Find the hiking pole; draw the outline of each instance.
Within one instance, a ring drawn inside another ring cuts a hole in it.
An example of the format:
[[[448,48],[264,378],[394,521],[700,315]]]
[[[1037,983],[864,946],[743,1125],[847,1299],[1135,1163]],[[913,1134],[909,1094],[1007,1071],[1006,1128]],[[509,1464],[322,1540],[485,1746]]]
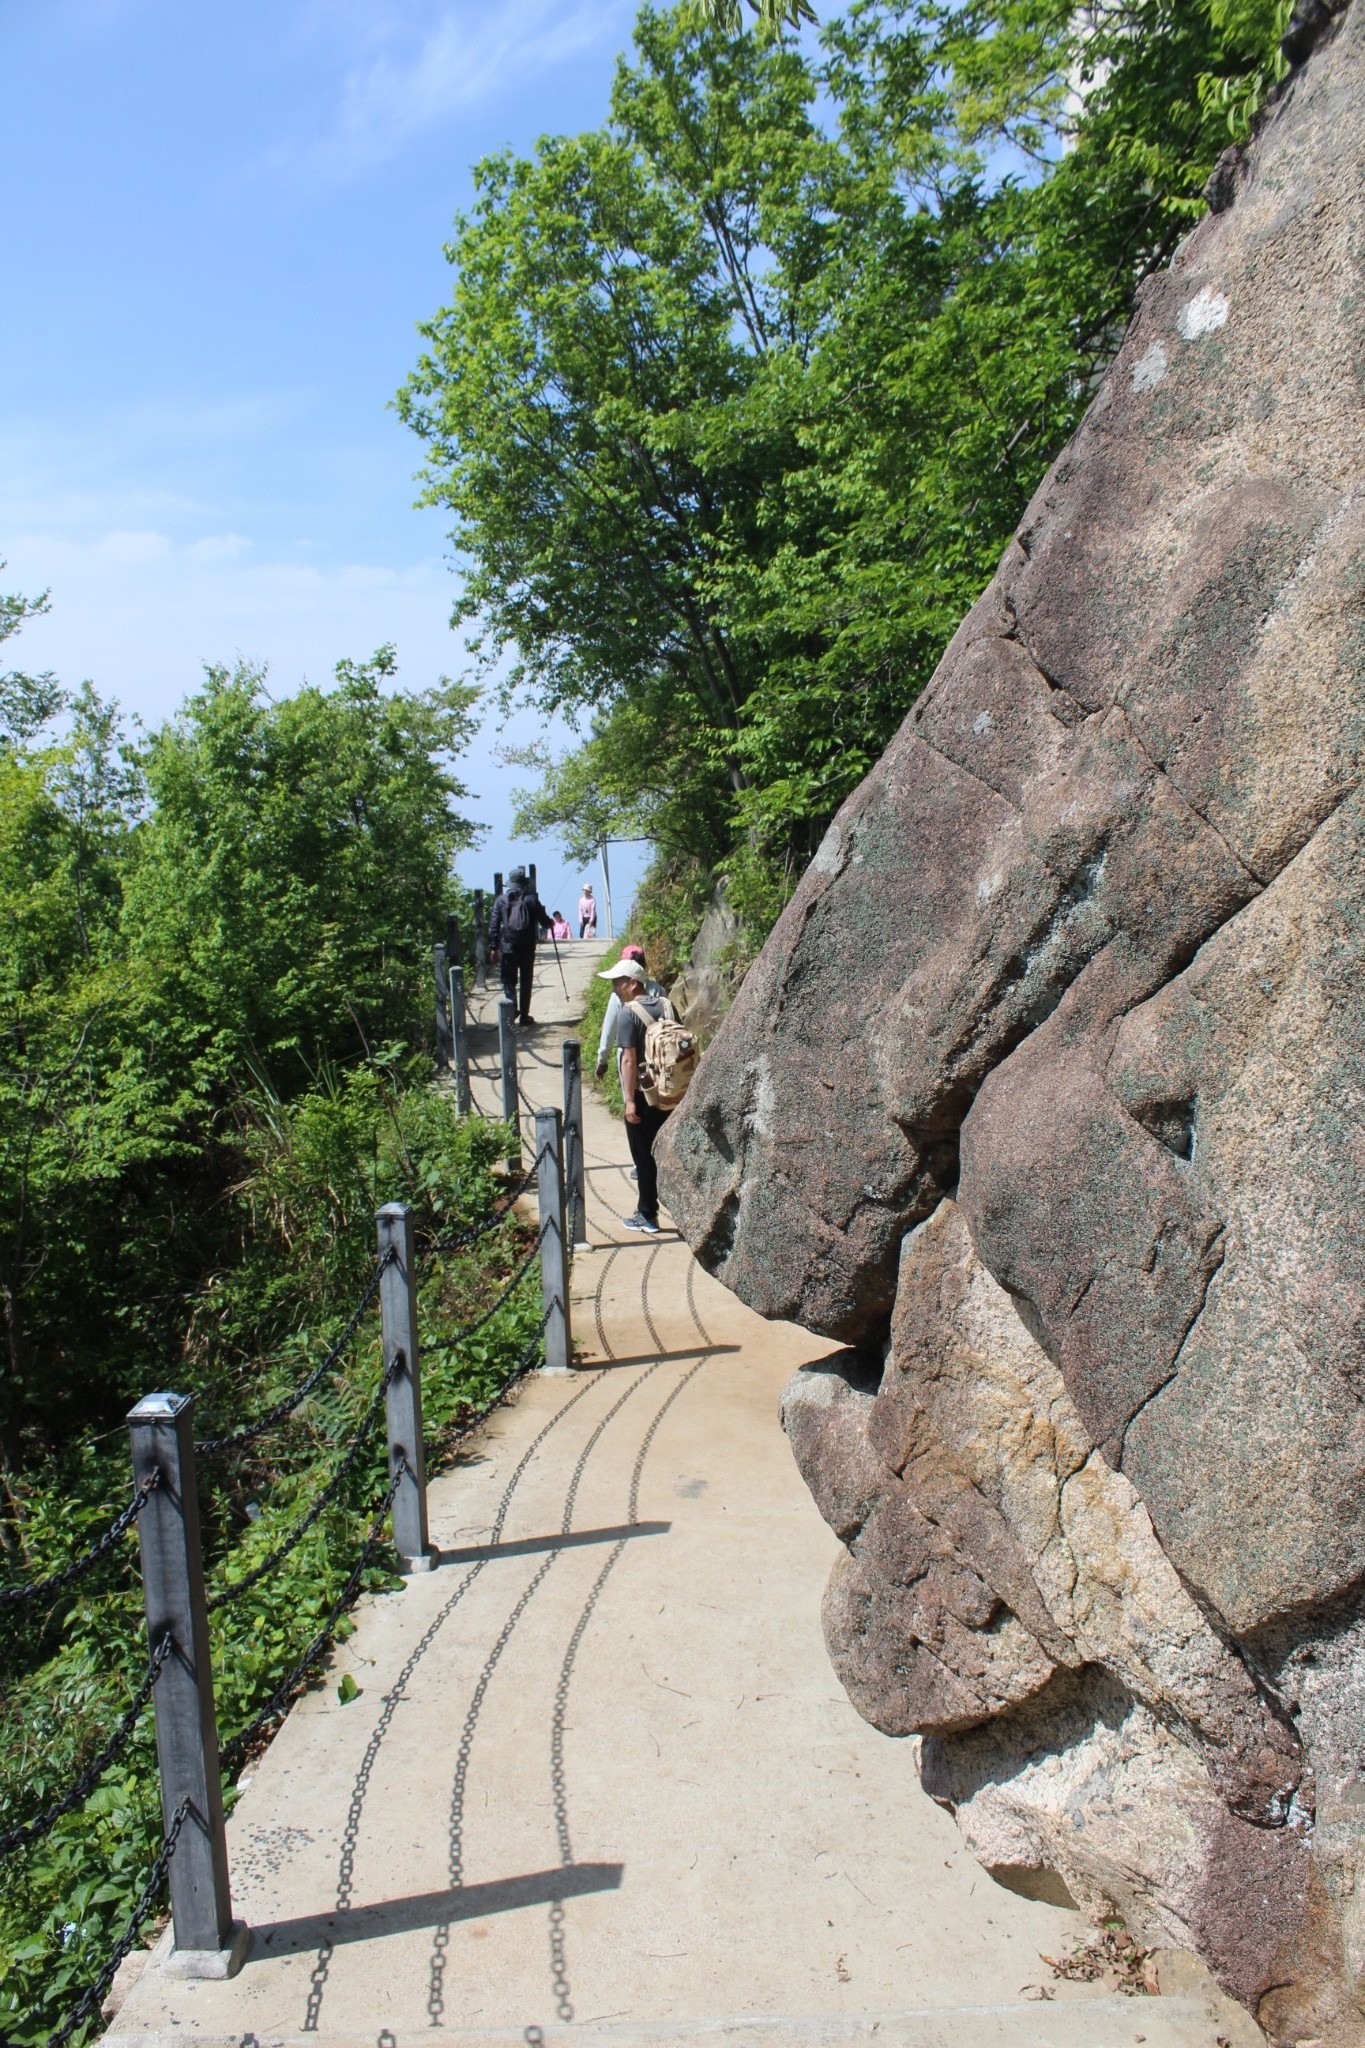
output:
[[[558,950],[557,942],[551,930],[552,943],[567,1003],[568,997],[567,983]]]

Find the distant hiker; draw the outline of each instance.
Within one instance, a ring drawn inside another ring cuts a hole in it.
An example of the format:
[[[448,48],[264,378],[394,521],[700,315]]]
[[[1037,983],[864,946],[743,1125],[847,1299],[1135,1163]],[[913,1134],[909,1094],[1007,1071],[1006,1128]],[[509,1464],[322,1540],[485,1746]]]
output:
[[[617,1039],[617,1025],[621,1008],[620,998],[613,990],[606,1007],[600,1032],[595,1073],[599,1080],[605,1076],[611,1050],[616,1049],[618,1071],[620,1064],[620,1055]],[[647,996],[653,998],[662,997],[665,993],[663,986],[647,976],[645,950],[637,944],[627,944],[621,948],[621,959],[637,962],[641,970]]]
[[[524,866],[512,868],[506,888],[495,898],[488,930],[489,948],[498,955],[504,995],[517,1007],[517,1023],[530,1026],[534,1021],[530,1012],[537,936],[551,930],[551,922],[529,881]]]
[[[593,885],[586,881],[578,903],[579,939],[590,935],[596,937],[598,908],[593,891]]]
[[[555,941],[571,939],[571,927],[560,911],[556,910],[551,913],[551,935]]]
[[[625,957],[603,972],[620,1001],[617,1029],[627,1137],[638,1180],[638,1209],[623,1221],[626,1228],[659,1235],[657,1170],[653,1157],[655,1141],[673,1108],[681,1101],[699,1054],[696,1041],[677,1021],[665,995],[651,996],[639,962]]]

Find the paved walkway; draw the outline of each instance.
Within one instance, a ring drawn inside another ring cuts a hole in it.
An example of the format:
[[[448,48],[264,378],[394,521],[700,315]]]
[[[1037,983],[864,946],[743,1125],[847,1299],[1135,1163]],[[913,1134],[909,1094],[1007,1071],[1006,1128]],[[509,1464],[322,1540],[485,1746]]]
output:
[[[429,1496],[440,1569],[363,1604],[326,1684],[300,1701],[258,1767],[228,1826],[235,1904],[255,1932],[250,1960],[231,1983],[175,1983],[158,1967],[165,1940],[114,2019],[108,2048],[316,2043],[393,2048],[439,2033],[462,2048],[728,2043],[728,2048],[875,2042],[893,2048],[1205,2048],[1260,2040],[1248,2021],[1198,1986],[1186,1995],[1132,2001],[1052,1979],[1038,1952],[1059,1953],[1082,1928],[1077,1916],[999,1890],[962,1849],[953,1823],[919,1791],[910,1745],[881,1738],[855,1715],[833,1676],[821,1641],[818,1604],[835,1545],[800,1483],[775,1415],[778,1392],[792,1368],[830,1348],[796,1327],[763,1324],[697,1268],[676,1235],[650,1242],[620,1229],[634,1202],[621,1129],[591,1097],[585,1114],[591,1248],[574,1263],[574,1318],[585,1370],[532,1380]],[[530,1102],[558,1099],[560,1044],[601,948],[562,946],[568,992],[543,960],[520,1076]],[[476,1099],[491,1108],[496,1048],[490,1030],[475,1033]],[[343,1671],[361,1688],[351,1705],[337,1701]]]

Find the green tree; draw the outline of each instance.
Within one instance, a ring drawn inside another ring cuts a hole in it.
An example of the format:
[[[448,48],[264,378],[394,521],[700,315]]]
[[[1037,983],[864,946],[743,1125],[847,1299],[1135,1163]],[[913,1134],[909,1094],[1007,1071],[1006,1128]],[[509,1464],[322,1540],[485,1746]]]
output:
[[[226,1274],[247,1255],[249,1236],[232,1198],[245,1173],[251,1099],[291,1102],[355,1061],[391,1060],[418,1036],[428,1009],[429,943],[457,899],[450,864],[472,836],[453,763],[473,728],[472,691],[444,684],[423,693],[392,689],[394,658],[386,648],[366,664],[341,664],[336,686],[272,702],[258,673],[214,671],[176,719],[136,748],[89,687],[74,695],[61,741],[0,748],[0,1287],[5,1349],[0,1376],[0,1464],[10,1473],[137,1391],[157,1361],[183,1363],[187,1321],[209,1273]],[[233,1340],[246,1350],[279,1334],[268,1307]]]
[[[21,744],[33,738],[64,706],[64,694],[50,671],[36,676],[19,671],[0,672],[0,747]],[[36,598],[0,593],[0,647],[30,619],[44,615],[49,610],[49,595],[46,591]],[[0,558],[0,572],[6,565]]]
[[[1121,334],[1136,288],[1198,216],[1209,171],[1275,82],[1286,0],[1119,0],[1091,10],[1064,0],[861,1],[807,53],[772,35],[732,37],[684,10],[640,15],[634,61],[619,66],[606,127],[478,167],[478,201],[448,247],[455,288],[398,403],[427,446],[426,497],[450,510],[467,580],[457,615],[490,661],[512,654],[507,689],[591,722],[582,758],[556,764],[522,815],[584,839],[606,800],[702,869],[722,869],[757,935],[771,918],[838,805],[878,756],[990,572],[1043,472],[1076,423]]]

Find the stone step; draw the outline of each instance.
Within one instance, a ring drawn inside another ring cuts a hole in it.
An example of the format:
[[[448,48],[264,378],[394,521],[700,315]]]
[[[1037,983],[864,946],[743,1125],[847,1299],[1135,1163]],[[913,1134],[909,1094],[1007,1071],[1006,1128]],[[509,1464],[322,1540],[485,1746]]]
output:
[[[1248,2016],[1222,2008],[1216,2017],[1208,1999],[1183,1997],[1061,1996],[1052,2002],[911,2010],[864,2016],[759,2016],[686,2021],[526,2026],[514,2028],[441,2028],[438,2037],[444,2048],[1121,2048],[1144,2043],[1149,2048],[1251,2048],[1263,2038]],[[377,2027],[367,2033],[202,2034],[183,2027],[164,2033],[121,2032],[116,2021],[101,2048],[407,2048],[420,2036]]]

